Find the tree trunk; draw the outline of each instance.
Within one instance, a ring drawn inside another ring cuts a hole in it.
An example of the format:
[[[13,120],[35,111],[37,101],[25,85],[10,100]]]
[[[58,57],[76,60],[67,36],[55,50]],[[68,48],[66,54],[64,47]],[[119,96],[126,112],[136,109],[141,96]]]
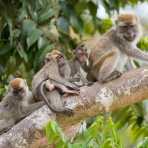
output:
[[[65,104],[68,107],[74,110],[74,115],[70,117],[66,116],[62,114],[58,114],[56,115],[53,113],[45,106],[42,107],[24,119],[16,125],[6,133],[0,136],[0,148],[28,148],[31,142],[35,140],[38,131],[42,135],[43,128],[49,120],[56,120],[61,126],[64,130],[69,128],[73,125],[78,124],[82,120],[86,118],[94,116],[104,112],[110,112],[143,100],[148,98],[148,67],[132,70],[124,74],[120,78],[108,83],[102,85],[97,82],[92,85],[88,87],[87,86],[80,88],[80,96],[68,96],[64,98]]]

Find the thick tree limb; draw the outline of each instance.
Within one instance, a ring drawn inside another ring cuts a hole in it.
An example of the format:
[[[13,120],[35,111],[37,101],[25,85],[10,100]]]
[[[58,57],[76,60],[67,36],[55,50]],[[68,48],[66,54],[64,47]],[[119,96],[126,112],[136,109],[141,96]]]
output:
[[[71,118],[61,114],[56,116],[56,119],[64,129],[66,129],[86,118],[91,117],[100,113],[114,111],[118,109],[126,106],[143,100],[148,98],[148,67],[137,69],[126,73],[120,78],[109,83],[102,85],[96,83],[89,87],[85,87],[81,88],[81,92],[79,96],[67,97],[64,98],[66,106],[70,108],[74,109],[75,114]],[[54,114],[49,111],[45,105],[43,107],[36,111],[16,125],[10,130],[6,133],[0,136],[0,146],[1,148],[5,147],[9,148],[8,144],[13,146],[11,147],[20,148],[18,147],[24,148],[28,147],[31,141],[33,141],[35,137],[35,131],[39,130],[39,131],[43,129],[43,127],[49,119],[55,119]]]

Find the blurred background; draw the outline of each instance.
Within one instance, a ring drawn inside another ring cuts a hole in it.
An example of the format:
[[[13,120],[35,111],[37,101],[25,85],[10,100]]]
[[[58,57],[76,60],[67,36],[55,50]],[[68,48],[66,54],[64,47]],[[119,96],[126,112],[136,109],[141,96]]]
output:
[[[69,59],[73,58],[73,54],[72,49],[76,47],[76,45],[82,41],[95,35],[101,35],[113,26],[113,21],[120,12],[135,12],[139,17],[141,21],[144,34],[138,44],[139,48],[145,51],[148,51],[148,4],[147,0],[73,0],[4,0],[0,0],[0,98],[2,98],[7,89],[9,80],[16,76],[20,76],[27,79],[28,83],[30,84],[33,75],[40,67],[45,54],[55,48],[62,51],[67,57]],[[57,133],[54,133],[51,126],[46,134],[52,136],[57,134],[58,140],[61,146],[61,142],[64,147],[71,147],[112,148],[130,148],[134,147],[143,148],[148,148],[148,118],[147,116],[148,112],[147,101],[135,104],[121,110],[115,113],[112,113],[112,118],[107,121],[105,121],[103,117],[96,117],[87,120],[87,128],[84,133],[77,136],[73,143],[63,139],[61,132],[57,128]],[[135,61],[136,66],[139,67],[141,63],[139,61]],[[57,127],[56,123],[53,124]]]

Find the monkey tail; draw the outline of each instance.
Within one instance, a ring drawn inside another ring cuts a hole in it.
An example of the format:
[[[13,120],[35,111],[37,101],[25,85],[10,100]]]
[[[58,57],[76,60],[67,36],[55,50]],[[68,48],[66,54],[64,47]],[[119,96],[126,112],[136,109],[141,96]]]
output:
[[[40,85],[40,92],[43,98],[43,100],[50,110],[54,112],[59,113],[63,112],[65,110],[60,109],[62,110],[54,108],[50,103],[44,92],[45,83],[45,79]]]

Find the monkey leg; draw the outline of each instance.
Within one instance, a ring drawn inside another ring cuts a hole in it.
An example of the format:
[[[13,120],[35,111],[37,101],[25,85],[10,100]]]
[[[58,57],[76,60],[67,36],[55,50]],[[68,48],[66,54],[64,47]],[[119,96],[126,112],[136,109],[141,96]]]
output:
[[[24,105],[20,106],[20,113],[21,115],[20,114],[21,118],[23,118],[31,113],[37,109],[38,109],[45,104],[43,103],[45,102],[41,101],[39,102],[34,103],[27,105],[29,106],[22,106]]]
[[[105,82],[111,81],[118,78],[122,75],[122,73],[118,71],[113,71],[109,77],[105,79],[107,80]]]
[[[55,86],[56,87],[61,90],[62,90],[63,93],[73,94],[77,94],[78,96],[79,92],[80,91],[75,90],[71,90],[69,89],[65,86],[64,85],[53,82]]]
[[[116,70],[117,68],[118,61],[120,60],[119,57],[118,52],[115,52],[113,55],[107,58],[106,59],[103,63],[98,73],[97,80],[102,83],[104,83],[112,80],[117,78],[117,77],[121,76],[121,73]]]

